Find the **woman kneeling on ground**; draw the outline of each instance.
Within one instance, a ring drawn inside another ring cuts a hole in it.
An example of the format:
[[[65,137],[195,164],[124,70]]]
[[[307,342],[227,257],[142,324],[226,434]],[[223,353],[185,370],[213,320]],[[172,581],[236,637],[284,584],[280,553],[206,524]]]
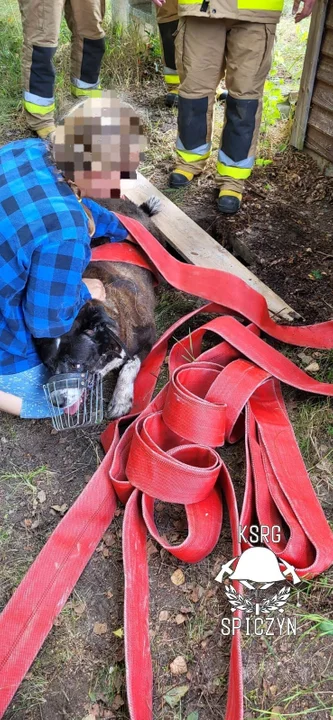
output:
[[[122,103],[110,93],[102,92],[100,98],[89,99],[80,104],[56,130],[50,143],[39,139],[26,139],[13,142],[0,149],[0,409],[23,418],[42,418],[51,416],[43,390],[49,374],[40,360],[35,347],[34,338],[57,338],[69,331],[82,306],[91,298],[103,300],[106,294],[102,283],[96,279],[81,279],[91,256],[90,238],[107,237],[113,242],[125,240],[129,233],[112,213],[87,197],[82,204],[81,198],[87,195],[97,198],[120,197],[120,177],[134,177],[139,162],[143,139],[140,123],[130,107]]]

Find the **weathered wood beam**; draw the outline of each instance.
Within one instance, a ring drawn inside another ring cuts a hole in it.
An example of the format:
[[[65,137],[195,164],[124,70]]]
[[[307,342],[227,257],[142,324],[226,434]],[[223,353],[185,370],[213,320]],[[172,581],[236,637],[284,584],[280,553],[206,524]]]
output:
[[[190,263],[203,267],[220,269],[242,278],[247,284],[255,289],[265,297],[270,311],[273,316],[277,316],[284,320],[292,321],[300,317],[295,311],[230,253],[221,246],[178,207],[151,184],[148,180],[138,173],[138,183],[130,183],[127,187],[125,182],[122,192],[129,199],[139,205],[153,195],[157,196],[161,202],[161,210],[152,220],[171,246],[186,260]]]
[[[328,0],[317,0],[312,15],[307,45],[304,62],[296,110],[290,142],[293,146],[299,150],[303,150],[307,127],[318,63],[322,42],[323,34],[327,12]]]

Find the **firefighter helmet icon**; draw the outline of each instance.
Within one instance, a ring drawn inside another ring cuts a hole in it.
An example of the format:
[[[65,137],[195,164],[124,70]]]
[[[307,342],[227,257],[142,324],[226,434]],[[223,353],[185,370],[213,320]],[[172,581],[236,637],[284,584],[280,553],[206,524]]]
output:
[[[284,560],[279,562],[285,566],[285,570],[281,571],[278,559],[274,553],[267,548],[261,547],[254,547],[246,550],[239,558],[235,570],[231,569],[237,558],[235,558],[223,565],[219,574],[215,579],[220,583],[227,574],[231,580],[238,580],[246,587],[253,590],[256,588],[251,583],[256,583],[263,584],[261,589],[265,589],[275,582],[286,581],[288,575],[292,575],[292,580],[295,585],[300,581],[293,566]]]
[[[298,584],[300,580],[297,575],[294,567],[284,560],[279,560],[273,552],[267,548],[263,547],[255,547],[247,549],[239,558],[236,557],[224,564],[221,569],[215,580],[221,584],[226,577],[232,580],[237,580],[245,587],[258,593],[258,590],[265,590],[273,584],[277,582],[285,582],[290,575],[294,585]],[[233,606],[233,610],[240,609],[250,612],[251,608],[255,608],[256,615],[259,611],[259,605],[243,598],[231,585],[226,590],[227,597]],[[281,589],[273,599],[276,603],[276,607],[269,600],[262,604],[262,610],[266,605],[270,610],[277,609],[280,611],[280,606],[284,605],[290,593],[290,589]],[[285,566],[282,570],[280,566]],[[234,567],[237,560],[236,568]]]

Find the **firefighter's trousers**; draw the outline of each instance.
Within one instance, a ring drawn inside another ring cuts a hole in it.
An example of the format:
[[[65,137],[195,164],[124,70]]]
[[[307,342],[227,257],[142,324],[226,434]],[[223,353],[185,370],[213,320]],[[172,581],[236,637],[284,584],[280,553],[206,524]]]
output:
[[[162,45],[164,69],[163,69],[164,79],[169,92],[174,92],[178,90],[179,82],[179,77],[175,60],[175,35],[178,24],[178,0],[166,0],[164,5],[156,8],[157,17]]]
[[[241,192],[244,180],[250,176],[255,160],[255,154],[261,120],[263,88],[270,66],[276,26],[245,21],[203,18],[188,16],[180,19],[176,42],[176,61],[180,76],[178,122],[178,135],[176,149],[178,155],[177,169],[196,175],[202,171],[211,152],[211,146],[214,104],[217,85],[224,76],[228,95],[226,103],[224,126],[218,152],[217,181],[220,187]]]
[[[53,65],[53,58],[57,48],[63,10],[69,28],[72,34],[71,61],[71,91],[77,97],[98,94],[99,73],[104,50],[104,34],[102,23],[105,11],[105,0],[19,0],[24,35],[23,50],[23,69],[24,105],[29,126],[35,131],[46,130],[54,125],[54,89],[55,73]]]

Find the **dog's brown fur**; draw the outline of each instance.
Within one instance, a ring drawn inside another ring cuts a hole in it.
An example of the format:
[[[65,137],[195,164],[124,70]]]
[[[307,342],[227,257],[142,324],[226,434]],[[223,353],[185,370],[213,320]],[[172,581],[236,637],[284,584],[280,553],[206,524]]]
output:
[[[131,355],[138,354],[141,360],[149,351],[155,340],[155,320],[154,316],[155,304],[155,297],[152,273],[145,269],[131,264],[116,262],[99,262],[91,262],[84,274],[84,278],[96,278],[101,280],[106,290],[106,300],[102,304],[106,312],[118,325],[119,336]]]

